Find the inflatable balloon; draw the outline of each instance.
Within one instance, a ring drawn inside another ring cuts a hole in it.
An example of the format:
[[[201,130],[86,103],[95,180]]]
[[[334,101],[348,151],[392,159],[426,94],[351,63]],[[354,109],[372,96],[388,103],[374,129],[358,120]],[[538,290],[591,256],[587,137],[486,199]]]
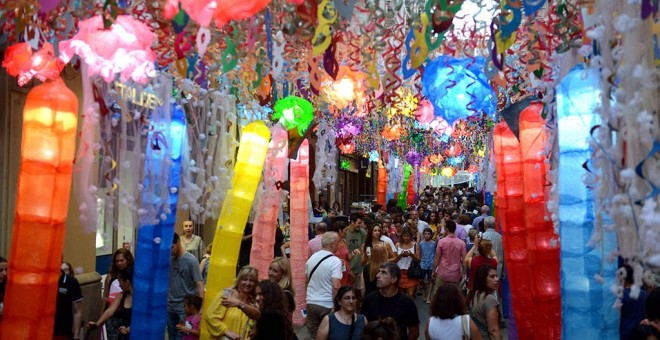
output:
[[[593,151],[589,142],[593,138],[590,134],[591,129],[600,123],[599,115],[595,110],[601,100],[599,80],[600,76],[598,71],[594,69],[585,70],[582,65],[578,65],[563,79],[557,89],[559,164],[558,172],[559,184],[559,223],[561,242],[561,285],[563,326],[562,331],[562,338],[569,339],[577,338],[586,340],[597,339],[614,339],[619,338],[617,325],[619,324],[619,311],[613,307],[616,296],[609,291],[615,279],[616,261],[607,261],[606,257],[617,249],[616,234],[593,229],[602,227],[602,221],[596,225],[597,215],[605,213],[595,210],[593,186],[586,186],[582,179],[588,176],[595,176],[588,170]],[[603,240],[591,246],[591,235],[596,232],[601,233]],[[599,277],[604,280],[599,283]]]
[[[539,102],[533,102],[520,113],[519,122],[520,147],[523,175],[525,214],[525,223],[527,231],[527,247],[529,259],[528,269],[532,274],[532,297],[534,304],[534,330],[550,339],[561,339],[561,301],[559,271],[559,241],[558,236],[555,232],[550,215],[546,208],[547,204],[546,196],[548,169],[545,164],[546,159],[544,150],[546,145],[545,126],[545,120],[540,116],[543,109],[543,104]]]
[[[290,179],[291,177],[290,194],[290,239],[291,255],[290,260],[293,278],[293,284],[297,295],[296,302],[296,307],[293,313],[293,321],[295,325],[300,326],[306,324],[301,312],[306,306],[306,286],[305,265],[308,258],[308,241],[309,207],[308,203],[309,197],[309,143],[306,138],[302,143],[298,151],[298,158],[291,160]]]
[[[52,339],[57,292],[71,185],[72,166],[75,154],[78,116],[78,99],[59,77],[32,88],[27,96],[23,113],[23,126],[21,150],[21,163],[19,172],[15,215],[8,267],[9,274],[6,285],[2,326],[0,333],[1,339]]]
[[[287,180],[288,151],[287,132],[279,123],[270,128],[272,137],[270,142],[268,154],[264,165],[263,182],[264,190],[257,209],[258,214],[253,226],[252,239],[252,245],[250,257],[250,264],[259,270],[260,279],[268,279],[268,268],[273,258],[273,252],[279,209],[283,199],[282,195],[283,191],[278,184]]]
[[[263,166],[268,150],[268,144],[270,137],[270,132],[263,121],[254,121],[243,127],[231,188],[227,192],[216,228],[214,239],[222,244],[213,248],[209,262],[206,290],[204,298],[204,306],[208,306],[211,302],[222,289],[233,285],[241,242],[243,233],[262,172]],[[203,333],[201,338],[208,338],[208,334]]]
[[[407,207],[407,195],[410,178],[412,170],[412,166],[409,164],[405,164],[404,169],[402,184],[401,190],[399,192],[397,199],[398,200],[397,204],[405,211]]]
[[[509,276],[513,309],[520,339],[533,339],[535,332],[534,326],[535,314],[533,296],[532,273],[529,267],[529,255],[527,249],[527,235],[525,223],[524,192],[520,146],[518,140],[504,121],[494,128],[494,143],[496,162],[497,186],[497,214],[502,230],[502,235],[505,263]]]
[[[457,58],[446,56],[440,56],[427,64],[422,79],[422,94],[433,104],[435,116],[443,117],[450,124],[460,118],[464,118],[478,114],[484,113],[494,117],[496,112],[497,100],[496,96],[488,81],[487,77],[483,72],[485,61],[484,57],[468,58]]]
[[[150,212],[141,216],[136,249],[133,286],[134,292],[134,302],[132,314],[131,332],[147,339],[154,339],[162,336],[167,321],[167,296],[169,281],[170,264],[172,240],[175,229],[177,204],[181,174],[181,163],[186,131],[185,115],[180,106],[174,103],[171,107],[171,115],[161,107],[153,116],[152,127],[161,126],[169,126],[163,131],[154,128],[149,134],[149,142],[145,151],[144,174],[142,197],[142,208]],[[153,193],[169,192],[168,202],[162,202],[161,197]],[[155,143],[161,136],[165,136],[162,144]]]
[[[215,25],[219,29],[232,20],[243,20],[251,17],[268,6],[271,0],[223,0],[221,1],[216,1],[216,8],[214,14]]]

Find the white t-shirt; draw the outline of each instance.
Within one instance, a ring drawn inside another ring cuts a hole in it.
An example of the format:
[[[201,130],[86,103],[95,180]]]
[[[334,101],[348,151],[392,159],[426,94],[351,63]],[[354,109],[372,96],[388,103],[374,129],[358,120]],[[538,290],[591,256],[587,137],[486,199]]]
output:
[[[418,220],[417,228],[419,233],[420,237],[423,237],[423,232],[426,228],[430,228],[429,224],[426,222],[422,220]]]
[[[310,279],[309,276],[316,265],[324,258],[328,255],[333,255],[329,251],[322,249],[312,255],[306,263],[305,274],[309,280],[306,293],[306,300],[308,304],[313,304],[329,308],[333,308],[332,278],[340,280],[342,276],[342,263],[340,259],[334,255],[324,260],[317,268]]]
[[[430,339],[435,340],[462,340],[462,331],[461,316],[457,316],[452,319],[441,319],[437,317],[431,317],[429,320],[429,331]],[[470,339],[470,320],[469,315],[465,315],[467,324],[467,335]]]
[[[395,245],[393,241],[388,236],[382,235],[380,238],[380,240],[386,242],[390,247],[393,253],[396,253],[397,250]]]

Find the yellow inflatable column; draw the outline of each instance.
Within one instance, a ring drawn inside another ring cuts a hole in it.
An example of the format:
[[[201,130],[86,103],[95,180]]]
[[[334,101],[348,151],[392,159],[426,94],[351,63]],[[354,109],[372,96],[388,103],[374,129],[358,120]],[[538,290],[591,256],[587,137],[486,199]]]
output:
[[[241,240],[262,172],[263,165],[267,154],[270,135],[270,131],[263,121],[254,121],[245,126],[242,131],[238,153],[232,179],[232,187],[227,192],[219,218],[214,236],[214,245],[209,262],[209,269],[204,300],[204,311],[221,289],[233,286]],[[202,338],[208,338],[208,334],[202,334]]]

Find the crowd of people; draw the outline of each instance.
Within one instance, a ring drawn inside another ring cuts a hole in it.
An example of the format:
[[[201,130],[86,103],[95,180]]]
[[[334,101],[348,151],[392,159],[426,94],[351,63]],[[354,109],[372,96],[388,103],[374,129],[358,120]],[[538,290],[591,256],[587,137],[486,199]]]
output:
[[[469,189],[427,187],[418,199],[419,204],[402,207],[391,199],[385,207],[376,203],[370,211],[360,211],[343,216],[337,203],[325,214],[327,202],[323,200],[313,205],[324,219],[314,225],[314,235],[310,235],[306,267],[306,308],[302,312],[305,318],[308,339],[394,339],[417,339],[423,333],[427,339],[504,339],[501,284],[505,270],[502,237],[496,230],[496,221],[478,194]],[[296,293],[293,285],[292,270],[283,244],[276,244],[267,280],[259,281],[257,268],[239,263],[234,283],[208,302],[209,306],[201,313],[212,243],[206,246],[201,237],[194,234],[192,222],[185,221],[180,234],[174,233],[171,251],[172,258],[167,304],[167,326],[163,331],[170,340],[197,340],[202,330],[215,339],[261,339],[290,340],[298,338],[293,326],[293,316],[296,311]],[[82,333],[80,328],[101,329],[104,339],[129,339],[131,332],[132,288],[134,258],[130,250],[122,248],[114,251],[110,268],[103,285],[102,312],[98,319],[82,324],[82,293],[71,264],[62,262],[56,309],[55,339],[78,339]],[[660,288],[646,287],[640,290],[633,287],[633,267],[624,264],[619,274],[623,281],[620,334],[622,339],[660,339]],[[7,276],[7,260],[0,256],[0,323]],[[420,320],[416,301],[428,304],[428,320]]]

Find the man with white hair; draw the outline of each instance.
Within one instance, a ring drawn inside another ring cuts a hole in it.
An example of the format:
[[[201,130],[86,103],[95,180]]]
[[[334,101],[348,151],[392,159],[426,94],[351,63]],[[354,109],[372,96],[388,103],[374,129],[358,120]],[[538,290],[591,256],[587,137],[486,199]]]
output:
[[[487,205],[483,205],[481,208],[481,215],[476,217],[473,221],[472,223],[472,227],[480,231],[480,232],[484,232],[484,229],[479,228],[479,223],[484,219],[489,216],[490,211],[490,207]]]
[[[322,249],[312,255],[306,263],[305,271],[307,282],[306,299],[307,303],[306,307],[307,313],[306,321],[309,334],[309,339],[316,339],[318,329],[322,319],[332,311],[333,305],[333,299],[341,285],[340,280],[342,276],[342,263],[340,259],[333,254],[337,251],[339,240],[339,235],[335,232],[327,232],[322,235],[321,242]]]
[[[503,250],[502,243],[502,237],[495,229],[495,217],[491,216],[487,216],[484,220],[484,225],[485,231],[482,235],[482,239],[486,239],[492,241],[492,247],[497,257],[497,270],[498,278],[501,279],[502,275],[504,260]]]

